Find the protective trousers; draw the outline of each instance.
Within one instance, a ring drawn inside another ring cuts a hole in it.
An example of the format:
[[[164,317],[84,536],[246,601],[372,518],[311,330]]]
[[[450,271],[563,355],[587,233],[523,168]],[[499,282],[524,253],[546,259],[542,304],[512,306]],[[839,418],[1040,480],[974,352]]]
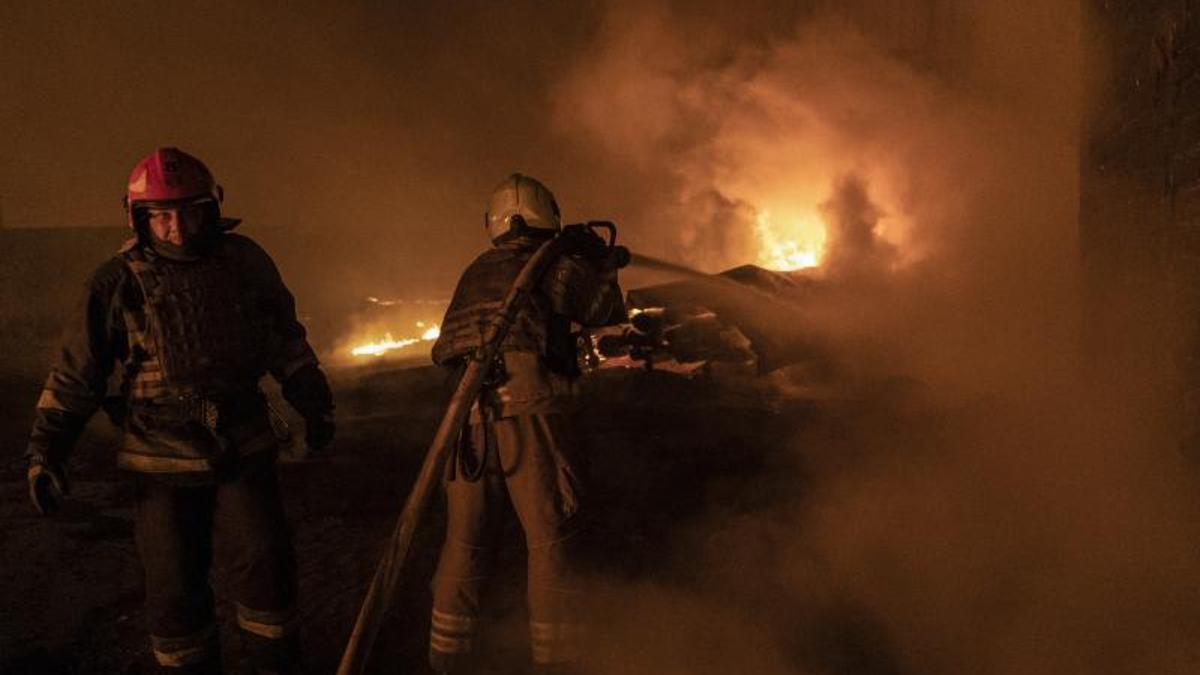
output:
[[[296,562],[290,530],[285,518],[273,458],[265,457],[238,468],[214,485],[182,487],[148,477],[137,478],[136,539],[145,574],[146,612],[154,655],[163,672],[175,674],[220,673],[220,654],[213,605],[213,593],[208,581],[215,529],[221,561],[235,602],[244,656],[255,673],[294,673],[297,653],[295,606],[297,591]]]
[[[576,444],[568,442],[567,429],[561,414],[544,415],[525,415],[469,425],[470,446],[486,464],[482,477],[472,482],[458,466],[450,465],[445,483],[448,511],[447,534],[433,582],[430,661],[436,672],[453,672],[471,650],[478,630],[481,592],[491,572],[503,532],[506,501],[510,501],[525,534],[528,556],[527,589],[533,664],[540,667],[565,666],[577,660],[577,636],[579,628],[577,575],[571,551],[577,543],[579,492],[582,468]]]

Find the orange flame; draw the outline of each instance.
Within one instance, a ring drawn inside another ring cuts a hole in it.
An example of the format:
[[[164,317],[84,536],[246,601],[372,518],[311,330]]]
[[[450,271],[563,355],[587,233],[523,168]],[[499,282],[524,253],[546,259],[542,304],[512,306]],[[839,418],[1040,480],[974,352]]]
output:
[[[756,233],[759,243],[758,264],[768,269],[779,271],[788,271],[816,267],[820,264],[825,242],[825,229],[819,218],[814,214],[807,214],[789,219],[787,225],[780,225],[773,221],[769,210],[764,209],[759,212],[756,221]]]
[[[351,351],[352,356],[379,356],[391,351],[407,347],[414,344],[436,340],[440,334],[440,328],[435,324],[426,329],[424,322],[417,322],[417,328],[425,328],[419,337],[407,338],[396,340],[390,332],[385,333],[383,339],[375,342],[365,343],[354,347]]]

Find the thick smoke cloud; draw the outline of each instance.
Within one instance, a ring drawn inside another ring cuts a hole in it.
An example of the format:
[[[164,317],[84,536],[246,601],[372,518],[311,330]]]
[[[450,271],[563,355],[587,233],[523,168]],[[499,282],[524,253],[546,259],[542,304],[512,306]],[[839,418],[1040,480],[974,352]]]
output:
[[[695,587],[601,582],[600,665],[608,673],[654,672],[1185,673],[1197,662],[1198,515],[1191,468],[1172,455],[1172,434],[1156,425],[1154,398],[1094,396],[1078,386],[1077,197],[1081,21],[1075,3],[897,1],[686,3],[212,3],[130,3],[9,3],[0,8],[0,198],[6,224],[122,224],[118,199],[132,161],[156,144],[175,143],[208,159],[227,189],[230,209],[269,241],[304,308],[356,298],[446,298],[461,266],[484,245],[480,217],[487,191],[513,169],[541,177],[555,190],[569,220],[612,217],[633,248],[714,271],[758,258],[767,232],[823,249],[827,294],[804,308],[797,330],[821,330],[839,357],[838,398],[873,400],[878,382],[901,376],[923,384],[880,405],[833,405],[828,423],[786,440],[786,459],[744,492],[779,495],[769,504],[713,512],[669,545],[699,555],[679,560]],[[831,661],[820,637],[837,630],[860,636],[870,662]]]
[[[827,228],[827,245],[822,267],[825,274],[834,279],[844,281],[846,276],[881,275],[892,271],[898,256],[898,247],[882,238],[880,230],[880,221],[883,215],[870,197],[868,184],[856,175],[848,175],[835,181],[832,198],[821,205],[821,212]]]
[[[757,39],[711,40],[721,24],[684,19],[677,9],[618,3],[608,8],[595,41],[558,88],[555,128],[611,168],[656,181],[627,214],[635,246],[713,271],[754,259],[765,241],[754,233],[766,215],[779,230],[823,236],[825,294],[796,313],[796,331],[823,331],[844,366],[838,397],[888,403],[848,409],[790,441],[795,461],[745,489],[756,494],[780,480],[802,488],[750,513],[718,507],[677,548],[706,556],[681,560],[700,588],[658,586],[611,589],[619,600],[598,610],[611,639],[595,648],[610,658],[606,672],[844,672],[997,673],[1188,672],[1196,660],[1198,558],[1192,545],[1200,533],[1193,472],[1174,451],[1174,434],[1156,423],[1157,400],[1089,391],[1080,381],[1077,231],[1078,153],[1083,82],[1080,8],[1071,3],[1043,4],[1035,11],[990,1],[963,5],[924,4],[954,27],[928,44],[894,37],[905,9],[848,5],[839,10],[802,12],[789,25],[758,24]],[[817,643],[832,621],[862,635],[857,663],[838,662],[835,649]],[[880,384],[898,375],[921,384],[881,394]]]
[[[560,135],[600,157],[608,172],[625,171],[634,176],[628,183],[651,184],[634,206],[621,209],[633,243],[646,252],[670,256],[712,271],[758,259],[765,241],[758,227],[766,221],[774,238],[803,240],[836,257],[837,214],[821,205],[843,200],[847,180],[862,187],[859,199],[876,210],[872,232],[907,281],[927,279],[925,306],[933,304],[942,315],[958,314],[953,338],[942,343],[923,366],[934,370],[939,362],[997,363],[999,380],[1016,365],[1004,359],[1049,357],[1045,367],[1061,369],[1061,350],[1040,348],[1047,341],[1065,350],[1079,330],[1071,306],[1076,296],[1077,137],[1081,81],[1077,13],[1068,7],[1022,16],[979,2],[969,9],[922,2],[931,24],[948,23],[951,37],[926,44],[927,31],[914,31],[918,53],[880,46],[913,7],[806,12],[784,32],[778,22],[759,25],[758,39],[712,40],[713,26],[666,7],[614,6],[601,22],[596,41],[556,88],[554,120]],[[1027,344],[999,352],[983,334],[999,328]],[[853,18],[882,16],[886,30],[868,33]]]

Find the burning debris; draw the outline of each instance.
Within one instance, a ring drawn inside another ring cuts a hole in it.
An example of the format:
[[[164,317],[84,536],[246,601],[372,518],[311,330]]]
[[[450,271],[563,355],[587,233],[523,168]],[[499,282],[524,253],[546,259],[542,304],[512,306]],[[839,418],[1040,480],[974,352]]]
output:
[[[419,337],[405,338],[397,340],[391,332],[386,332],[381,340],[360,344],[350,350],[351,355],[358,357],[367,356],[380,356],[392,351],[401,349],[416,344],[424,342],[432,342],[440,336],[440,327],[435,324],[426,328],[425,322],[416,322],[416,327],[424,329]]]
[[[882,236],[883,209],[874,202],[867,179],[852,172],[831,182],[829,195],[806,216],[788,218],[791,228],[779,228],[768,209],[755,212],[754,234],[758,244],[756,264],[741,265],[714,275],[639,255],[639,263],[686,277],[682,280],[631,290],[626,303],[629,322],[592,333],[583,343],[585,364],[591,368],[639,365],[688,374],[707,371],[709,364],[727,364],[761,374],[796,364],[816,365],[818,373],[829,370],[829,350],[821,345],[819,319],[810,310],[817,296],[828,297],[830,291],[893,271],[898,260],[897,247]],[[723,202],[725,216],[743,219],[751,207]]]
[[[360,365],[382,359],[427,357],[432,344],[440,335],[440,321],[448,301],[444,299],[390,297],[373,295],[358,299],[353,308],[339,322],[339,337],[325,354],[328,359],[346,366]]]

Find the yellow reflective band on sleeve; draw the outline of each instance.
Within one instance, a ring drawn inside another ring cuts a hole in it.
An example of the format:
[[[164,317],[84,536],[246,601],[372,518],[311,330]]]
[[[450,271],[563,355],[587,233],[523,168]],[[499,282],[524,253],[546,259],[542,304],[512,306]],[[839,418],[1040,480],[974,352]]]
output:
[[[45,387],[41,393],[35,407],[40,410],[53,410],[67,412],[74,410],[86,409],[90,411],[94,407],[94,403],[85,398],[62,393]]]

